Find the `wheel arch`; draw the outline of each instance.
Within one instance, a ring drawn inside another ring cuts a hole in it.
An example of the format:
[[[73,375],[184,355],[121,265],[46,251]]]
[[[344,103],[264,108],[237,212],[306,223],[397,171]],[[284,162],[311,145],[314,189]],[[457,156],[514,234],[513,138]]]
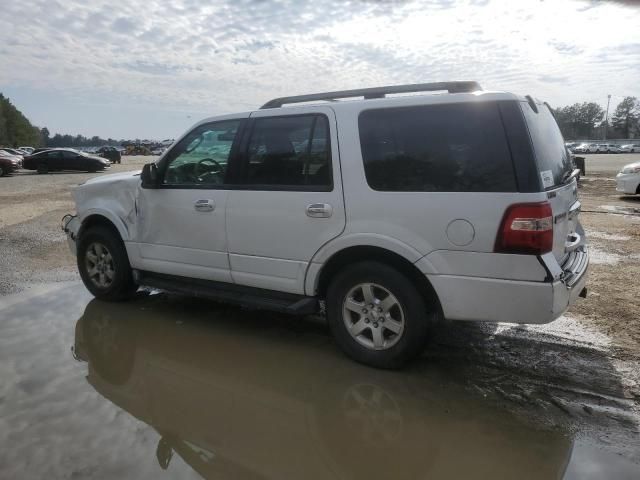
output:
[[[103,212],[91,211],[82,220],[80,228],[78,233],[78,237],[81,237],[84,232],[88,229],[95,226],[104,226],[117,233],[122,241],[126,240],[128,237],[128,232],[123,222],[118,219],[111,218],[112,216]]]
[[[440,313],[442,310],[437,293],[425,274],[420,271],[412,262],[402,255],[384,247],[369,245],[354,245],[342,249],[336,252],[324,263],[311,280],[312,292],[321,298],[325,298],[327,289],[331,279],[343,269],[350,265],[363,261],[376,261],[390,266],[407,276],[418,289],[428,303],[435,305]]]

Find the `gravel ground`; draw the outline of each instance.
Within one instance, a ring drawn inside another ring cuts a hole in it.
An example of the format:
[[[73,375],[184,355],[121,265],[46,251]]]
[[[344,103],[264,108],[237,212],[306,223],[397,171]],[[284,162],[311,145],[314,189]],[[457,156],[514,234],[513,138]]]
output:
[[[66,243],[65,236],[60,229],[60,219],[67,213],[75,211],[71,189],[92,177],[106,173],[53,173],[42,175],[29,171],[23,170],[10,177],[0,177],[0,203],[2,207],[0,214],[0,244],[2,248],[0,256],[0,295],[18,292],[30,284],[79,279],[75,266],[75,259],[70,253]],[[123,164],[114,165],[107,173],[112,173],[141,169],[143,164],[156,158],[149,156],[132,156],[123,158]]]

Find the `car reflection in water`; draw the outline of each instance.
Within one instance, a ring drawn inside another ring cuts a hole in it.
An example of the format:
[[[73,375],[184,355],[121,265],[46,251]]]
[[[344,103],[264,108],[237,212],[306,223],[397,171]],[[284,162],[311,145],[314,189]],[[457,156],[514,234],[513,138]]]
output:
[[[88,381],[101,395],[155,429],[161,437],[155,454],[162,469],[170,468],[172,456],[177,453],[204,478],[305,478],[383,478],[387,479],[448,478],[561,478],[570,456],[573,442],[561,432],[533,428],[448,379],[438,368],[389,372],[357,365],[337,352],[321,323],[274,317],[264,321],[265,314],[161,295],[153,295],[129,304],[112,304],[92,301],[76,325],[75,357],[88,363]]]

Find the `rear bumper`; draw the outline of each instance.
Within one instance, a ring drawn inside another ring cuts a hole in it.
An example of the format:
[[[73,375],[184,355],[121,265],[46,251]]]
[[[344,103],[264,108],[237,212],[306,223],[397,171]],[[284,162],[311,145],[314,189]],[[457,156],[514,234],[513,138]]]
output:
[[[564,313],[571,304],[575,301],[586,286],[589,257],[586,247],[582,248],[571,261],[564,263],[562,275],[554,280],[543,282],[519,281],[489,278],[446,275],[427,275],[439,297],[445,318],[455,320],[498,322],[528,324],[544,324],[554,320]]]

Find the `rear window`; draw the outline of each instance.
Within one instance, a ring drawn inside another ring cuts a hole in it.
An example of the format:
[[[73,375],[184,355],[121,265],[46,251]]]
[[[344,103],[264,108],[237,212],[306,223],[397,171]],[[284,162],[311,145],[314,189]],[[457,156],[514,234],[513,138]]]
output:
[[[369,110],[361,113],[359,119],[360,139],[366,179],[372,189],[384,191],[511,192],[516,191],[516,182],[508,145],[496,103],[483,102]]]
[[[537,105],[537,114],[527,102],[520,102],[529,131],[542,184],[545,189],[550,189],[563,183],[563,179],[572,169],[569,155],[565,146],[563,137],[555,120],[549,109],[546,105]]]

